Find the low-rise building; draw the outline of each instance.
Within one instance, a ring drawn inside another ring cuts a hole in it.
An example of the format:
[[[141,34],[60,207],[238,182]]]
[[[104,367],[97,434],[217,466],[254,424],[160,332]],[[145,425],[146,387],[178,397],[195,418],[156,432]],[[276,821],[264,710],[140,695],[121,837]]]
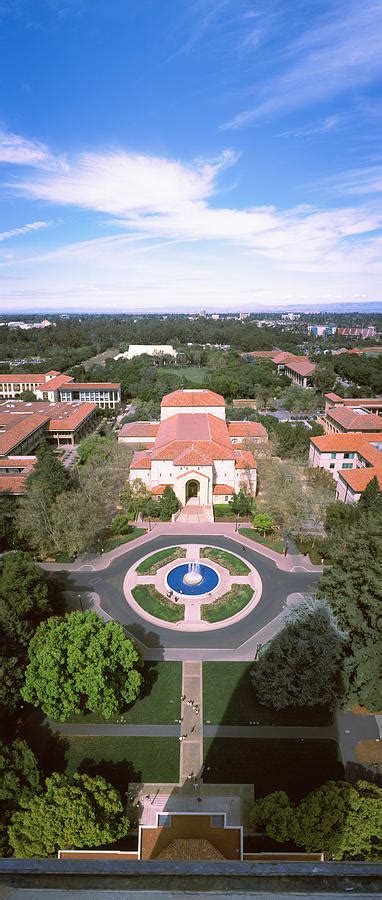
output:
[[[233,493],[238,491],[243,485],[252,493],[256,493],[256,462],[250,450],[236,449],[225,420],[225,402],[222,396],[207,390],[181,390],[170,393],[163,398],[161,406],[161,421],[157,423],[132,423],[124,428],[119,440],[146,445],[148,437],[151,442],[146,448],[134,454],[130,470],[130,482],[140,478],[154,496],[160,495],[168,484],[172,487],[182,506],[191,503],[212,510],[212,503],[228,503]],[[235,426],[240,425],[239,443],[246,437],[253,437],[253,423],[231,423]],[[263,434],[256,428],[257,438],[264,438]]]
[[[128,351],[121,353],[114,357],[115,360],[122,359],[124,358],[130,360],[137,356],[143,355],[158,356],[171,356],[175,358],[177,356],[177,352],[172,345],[166,344],[164,345],[129,345]]]
[[[12,457],[12,456],[4,459],[0,459],[0,495],[17,497],[25,491],[26,479],[33,470],[36,460],[36,456]]]
[[[367,412],[382,415],[382,397],[370,398],[343,398],[333,392],[329,392],[324,395],[325,399],[325,414],[335,408],[355,408],[360,407]]]
[[[377,476],[381,485],[382,481],[382,432],[367,435],[358,433],[338,434],[330,434],[312,437],[310,441],[309,460],[309,465],[329,471],[337,483],[336,498],[348,502],[357,502],[361,494],[373,477]]]
[[[14,400],[5,402],[0,405],[0,459],[12,455],[23,456],[32,454],[43,438],[58,447],[77,444],[86,434],[93,430],[97,405],[88,403],[71,403],[27,402]]]
[[[370,413],[362,407],[333,407],[324,416],[319,417],[319,423],[323,425],[324,429],[327,434],[335,434],[355,432],[377,432],[381,431],[381,417],[374,413]]]
[[[10,375],[0,374],[0,399],[18,399],[24,391],[32,391],[38,400],[46,400],[52,402],[71,402],[76,401],[94,403],[100,408],[107,408],[114,409],[121,403],[121,388],[119,383],[75,383],[73,377],[53,370],[44,374],[34,374],[14,373]]]
[[[268,442],[268,435],[264,426],[257,422],[233,421],[235,422],[228,422],[228,431],[232,444],[242,444],[245,440],[249,439],[254,442],[259,444]]]
[[[255,359],[267,359],[276,365],[278,374],[284,374],[295,384],[304,389],[312,386],[312,377],[315,371],[315,364],[311,362],[304,356],[300,356],[284,351],[274,350],[272,351],[255,351],[242,355],[249,356]]]

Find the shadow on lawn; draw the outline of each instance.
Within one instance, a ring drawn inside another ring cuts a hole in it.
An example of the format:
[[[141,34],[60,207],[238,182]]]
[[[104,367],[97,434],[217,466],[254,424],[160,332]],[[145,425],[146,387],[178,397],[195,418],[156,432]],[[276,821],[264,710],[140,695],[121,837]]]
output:
[[[97,761],[90,757],[86,757],[82,759],[78,771],[79,773],[88,775],[92,777],[101,776],[113,785],[120,793],[122,797],[128,792],[130,783],[140,783],[142,780],[142,771],[133,764],[130,760],[126,759],[119,761],[113,761],[109,759],[104,759]]]

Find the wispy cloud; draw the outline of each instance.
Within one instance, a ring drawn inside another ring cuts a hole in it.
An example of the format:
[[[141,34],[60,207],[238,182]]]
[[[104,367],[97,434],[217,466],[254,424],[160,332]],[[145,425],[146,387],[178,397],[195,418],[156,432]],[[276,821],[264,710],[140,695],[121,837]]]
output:
[[[353,196],[373,195],[382,192],[382,162],[374,165],[359,167],[347,170],[340,171],[326,179],[322,179],[319,186],[329,187],[331,191],[339,194]]]
[[[18,135],[10,133],[0,129],[0,162],[28,166],[39,166],[43,163],[48,161],[51,157],[47,149],[42,143],[26,139]]]
[[[333,115],[326,117],[321,121],[314,124],[284,131],[279,133],[278,137],[290,137],[294,138],[315,136],[335,131],[343,124],[345,120],[344,116],[337,114],[333,114]]]
[[[28,233],[37,231],[49,227],[49,223],[45,221],[35,221],[35,222],[11,229],[7,231],[0,232],[0,242],[10,239],[15,237],[24,235]]]
[[[363,4],[351,0],[345,3],[336,4],[335,14],[323,19],[289,46],[283,58],[284,68],[281,73],[261,87],[256,86],[257,102],[240,112],[223,127],[228,128],[239,128],[266,117],[270,117],[329,100],[341,93],[369,83],[379,76],[382,70],[382,0],[372,0]]]

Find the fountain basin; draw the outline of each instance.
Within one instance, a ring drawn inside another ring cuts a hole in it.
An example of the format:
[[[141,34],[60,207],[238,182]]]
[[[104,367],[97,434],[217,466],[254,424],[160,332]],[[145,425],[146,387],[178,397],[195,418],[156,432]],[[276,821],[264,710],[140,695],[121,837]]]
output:
[[[166,579],[167,587],[179,596],[204,596],[214,591],[218,586],[220,582],[220,578],[215,569],[210,566],[203,563],[198,564],[198,568],[190,570],[188,562],[183,564],[174,566],[167,574]]]

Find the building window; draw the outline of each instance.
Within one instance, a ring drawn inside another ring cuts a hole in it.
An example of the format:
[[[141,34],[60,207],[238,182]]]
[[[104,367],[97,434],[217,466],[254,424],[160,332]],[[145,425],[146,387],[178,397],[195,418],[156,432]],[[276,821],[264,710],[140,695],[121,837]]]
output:
[[[163,827],[167,827],[171,826],[171,816],[166,814],[158,814],[158,826]]]
[[[344,459],[353,459],[354,457],[354,453],[346,452],[344,454]]]
[[[342,465],[342,469],[352,469],[353,467],[352,463],[345,463]]]
[[[333,452],[331,454],[331,459],[336,459],[336,454],[337,453]]]
[[[225,823],[224,819],[224,815],[223,815],[216,814],[211,816],[211,826],[214,827],[224,828]]]
[[[330,463],[329,467],[330,469],[334,469],[335,467],[335,463]]]

